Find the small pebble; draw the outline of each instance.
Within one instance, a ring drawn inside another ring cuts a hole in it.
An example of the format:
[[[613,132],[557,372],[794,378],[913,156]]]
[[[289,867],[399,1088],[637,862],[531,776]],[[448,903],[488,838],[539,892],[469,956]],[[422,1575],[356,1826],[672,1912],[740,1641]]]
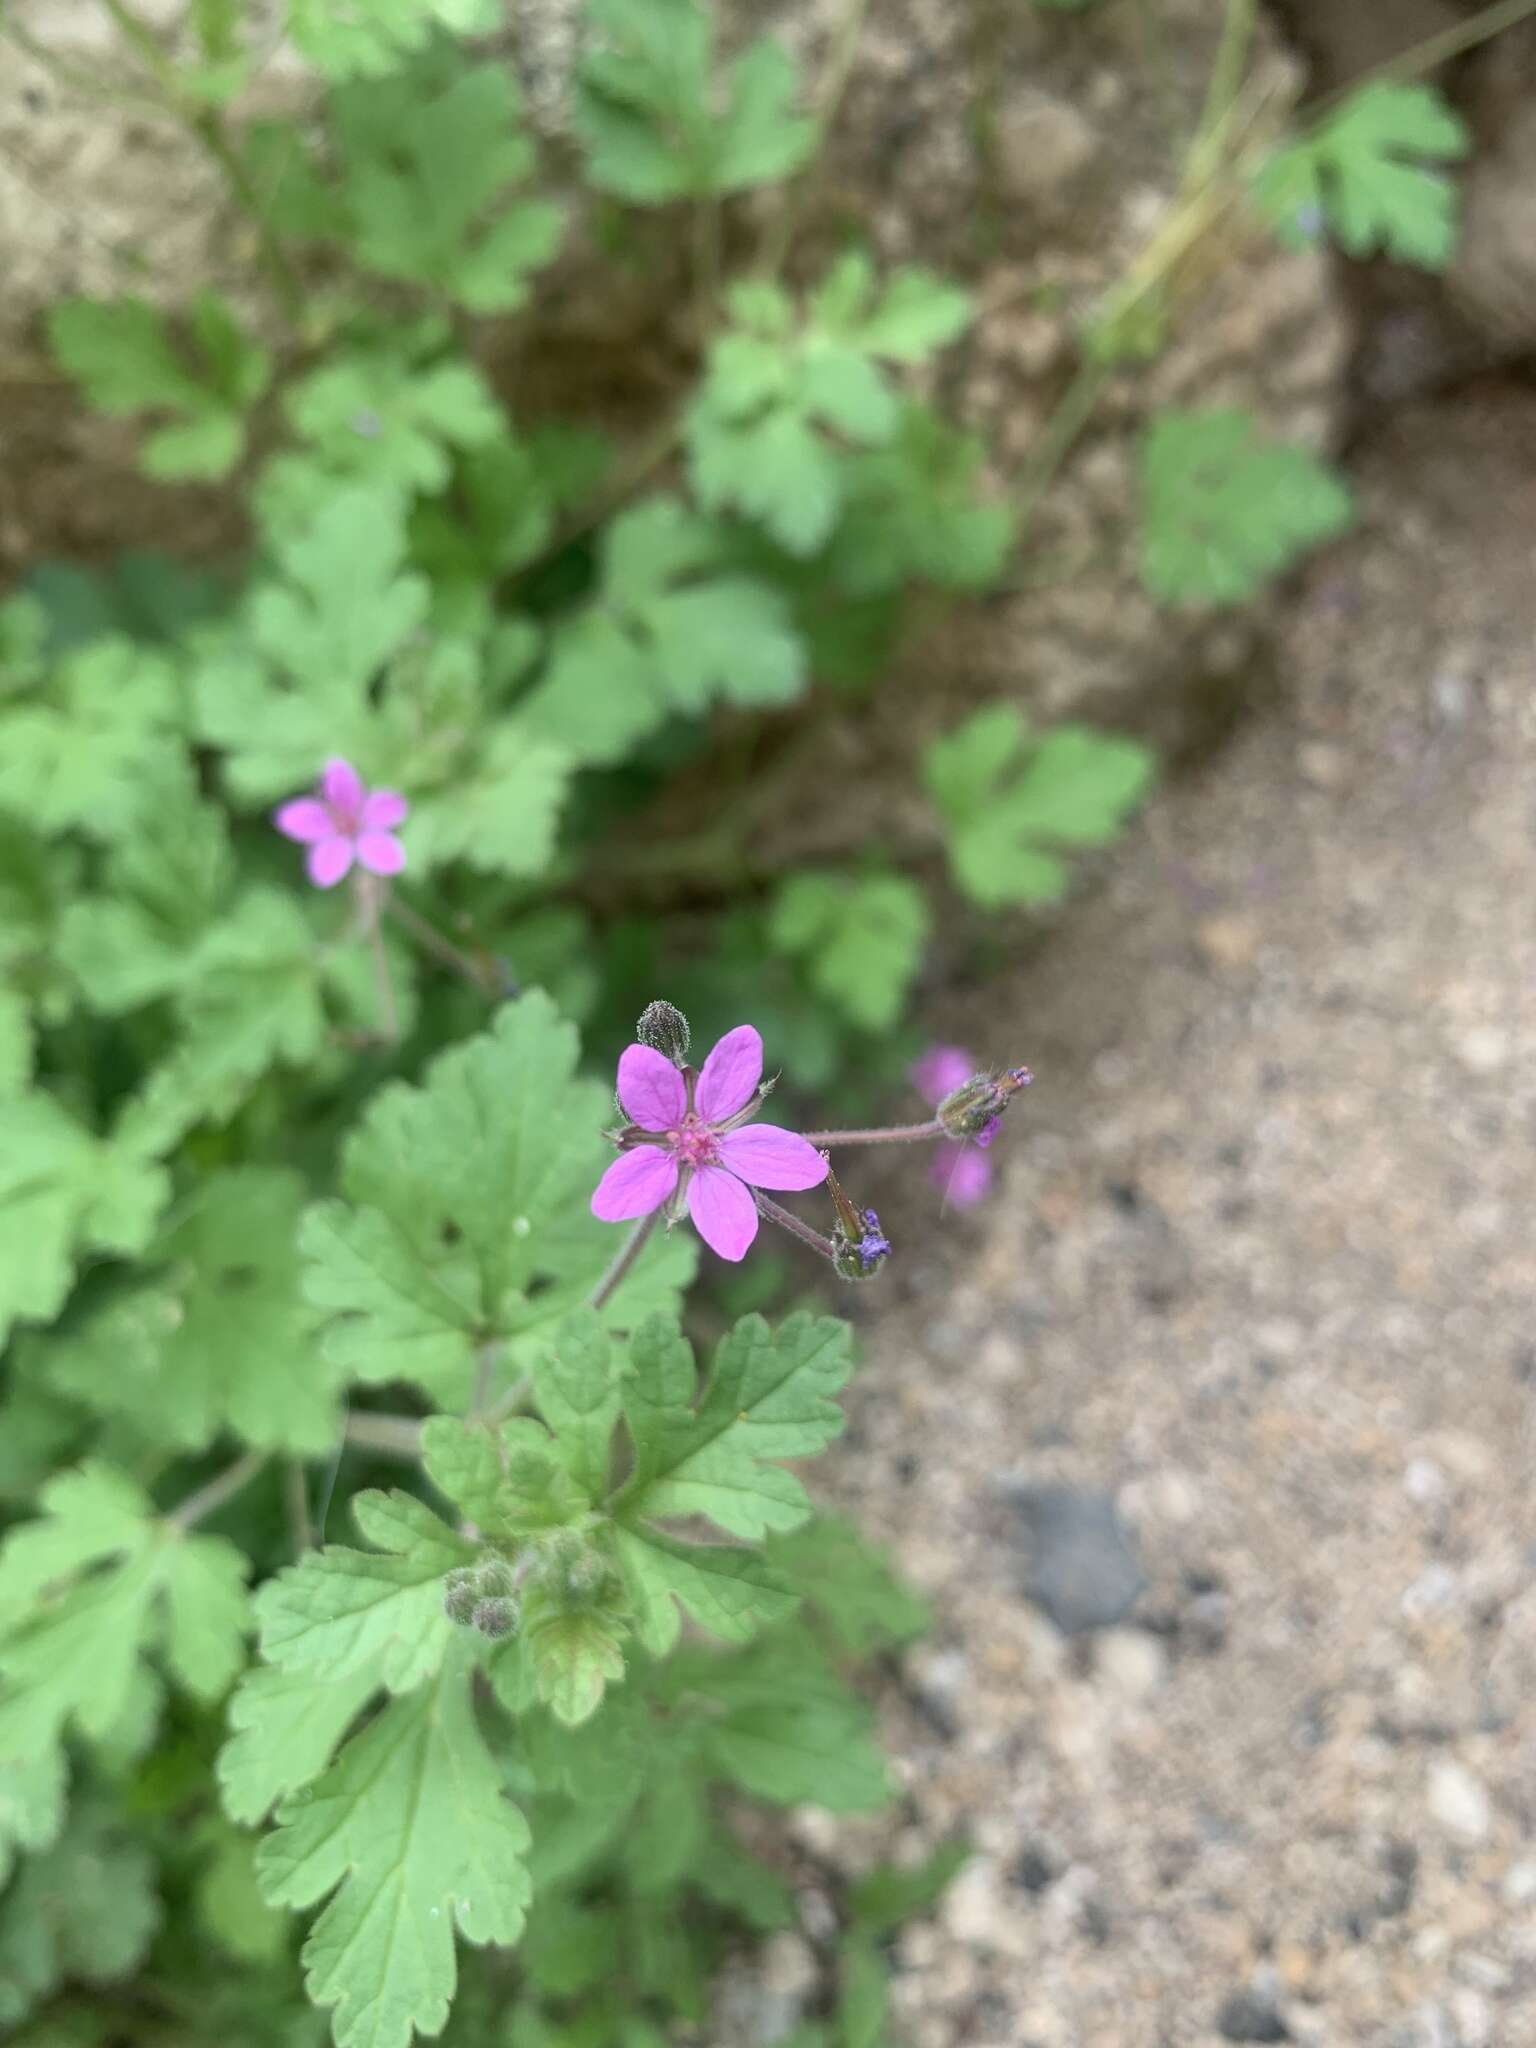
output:
[[[1491,1809],[1488,1794],[1479,1779],[1465,1766],[1453,1758],[1439,1759],[1431,1767],[1428,1778],[1428,1804],[1432,1817],[1445,1829],[1467,1841],[1481,1841],[1487,1836],[1491,1823]]]

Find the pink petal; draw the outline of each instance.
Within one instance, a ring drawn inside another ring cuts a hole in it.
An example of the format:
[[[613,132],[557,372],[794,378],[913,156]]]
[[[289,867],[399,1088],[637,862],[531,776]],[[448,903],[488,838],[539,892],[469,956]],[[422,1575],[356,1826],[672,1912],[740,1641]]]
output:
[[[620,1104],[630,1121],[645,1130],[662,1131],[678,1128],[687,1112],[686,1086],[678,1069],[658,1051],[637,1043],[629,1046],[619,1058],[617,1087]]]
[[[646,1215],[663,1204],[671,1195],[677,1183],[679,1171],[677,1160],[668,1150],[644,1144],[620,1156],[607,1168],[591,1198],[591,1212],[602,1221],[618,1222]]]
[[[275,826],[285,836],[300,843],[311,844],[335,834],[335,823],[327,806],[314,798],[298,798],[284,804],[272,815]]]
[[[934,1105],[973,1076],[979,1069],[964,1049],[951,1045],[934,1045],[909,1070],[911,1080],[924,1098]]]
[[[692,1220],[706,1243],[721,1257],[733,1263],[742,1259],[758,1233],[758,1211],[745,1185],[732,1174],[717,1167],[697,1168],[689,1184],[688,1203]]]
[[[356,841],[357,858],[362,866],[377,875],[386,876],[399,873],[405,867],[405,852],[398,839],[391,833],[383,831],[362,831]]]
[[[364,796],[359,813],[360,826],[367,831],[390,831],[402,824],[409,812],[408,800],[398,792],[380,789]]]
[[[351,838],[334,833],[311,847],[306,863],[311,880],[320,888],[330,888],[340,882],[352,867],[354,856],[354,846]]]
[[[991,1185],[993,1170],[990,1161],[972,1146],[958,1143],[941,1147],[931,1167],[931,1178],[950,1204],[963,1208],[974,1206],[985,1197]]]
[[[722,1163],[747,1184],[775,1190],[804,1190],[819,1185],[827,1177],[828,1161],[809,1141],[798,1135],[770,1125],[753,1124],[725,1135],[718,1143]]]
[[[710,1052],[702,1068],[695,1095],[695,1106],[706,1123],[720,1123],[747,1105],[761,1077],[763,1064],[762,1038],[754,1026],[742,1025],[725,1034]]]
[[[327,762],[321,781],[321,794],[328,803],[340,811],[356,814],[364,798],[364,787],[356,770],[345,759],[333,758]]]

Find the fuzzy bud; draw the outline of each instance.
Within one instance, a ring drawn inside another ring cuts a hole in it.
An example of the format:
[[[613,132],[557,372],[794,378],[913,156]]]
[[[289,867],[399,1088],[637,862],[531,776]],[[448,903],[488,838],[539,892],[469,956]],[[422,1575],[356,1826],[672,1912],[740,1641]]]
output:
[[[1018,1067],[997,1075],[986,1073],[977,1074],[944,1097],[937,1107],[936,1116],[947,1136],[958,1141],[973,1140],[985,1145],[995,1136],[998,1121],[1012,1096],[1030,1083],[1033,1077],[1027,1068]]]
[[[475,1571],[475,1580],[479,1593],[486,1598],[504,1598],[514,1594],[517,1583],[517,1576],[508,1560],[499,1554],[492,1552],[481,1560]]]
[[[445,1578],[443,1586],[443,1605],[446,1616],[457,1625],[468,1626],[472,1621],[479,1596],[473,1572],[467,1569],[460,1569],[449,1573]]]
[[[514,1597],[483,1598],[475,1605],[472,1616],[473,1627],[482,1635],[493,1640],[500,1640],[512,1634],[517,1628],[520,1616],[519,1604]]]
[[[690,1028],[686,1017],[670,1003],[657,999],[648,1004],[636,1024],[636,1037],[641,1044],[658,1051],[680,1069],[686,1066],[691,1040]]]

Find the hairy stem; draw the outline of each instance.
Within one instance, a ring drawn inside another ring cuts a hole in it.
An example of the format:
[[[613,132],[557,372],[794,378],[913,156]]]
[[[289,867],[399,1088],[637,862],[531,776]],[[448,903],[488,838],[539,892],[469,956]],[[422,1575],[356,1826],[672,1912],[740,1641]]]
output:
[[[835,1259],[836,1253],[831,1239],[818,1232],[800,1218],[774,1201],[759,1189],[753,1188],[752,1194],[759,1213],[766,1219],[783,1228],[829,1262]]]
[[[945,1135],[942,1123],[935,1117],[921,1123],[890,1127],[812,1132],[803,1134],[809,1143],[819,1148],[878,1143],[898,1143],[919,1142]]]
[[[661,1211],[657,1209],[638,1219],[628,1239],[615,1257],[590,1297],[588,1305],[598,1311],[607,1304],[627,1276],[646,1245],[660,1219]]]
[[[386,912],[417,940],[426,951],[489,997],[516,991],[501,990],[494,986],[487,970],[452,942],[421,914],[392,894],[385,906]]]
[[[250,1482],[269,1462],[268,1453],[251,1451],[241,1456],[221,1473],[190,1495],[164,1518],[168,1524],[179,1531],[186,1531],[216,1511]]]

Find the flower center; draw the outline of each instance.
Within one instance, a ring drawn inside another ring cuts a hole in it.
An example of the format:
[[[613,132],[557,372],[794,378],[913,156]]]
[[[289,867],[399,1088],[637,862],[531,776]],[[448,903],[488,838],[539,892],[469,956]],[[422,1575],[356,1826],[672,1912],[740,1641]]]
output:
[[[681,1126],[666,1133],[668,1142],[675,1155],[682,1164],[694,1167],[713,1165],[718,1162],[719,1150],[715,1134],[711,1127],[694,1112],[688,1112]]]

